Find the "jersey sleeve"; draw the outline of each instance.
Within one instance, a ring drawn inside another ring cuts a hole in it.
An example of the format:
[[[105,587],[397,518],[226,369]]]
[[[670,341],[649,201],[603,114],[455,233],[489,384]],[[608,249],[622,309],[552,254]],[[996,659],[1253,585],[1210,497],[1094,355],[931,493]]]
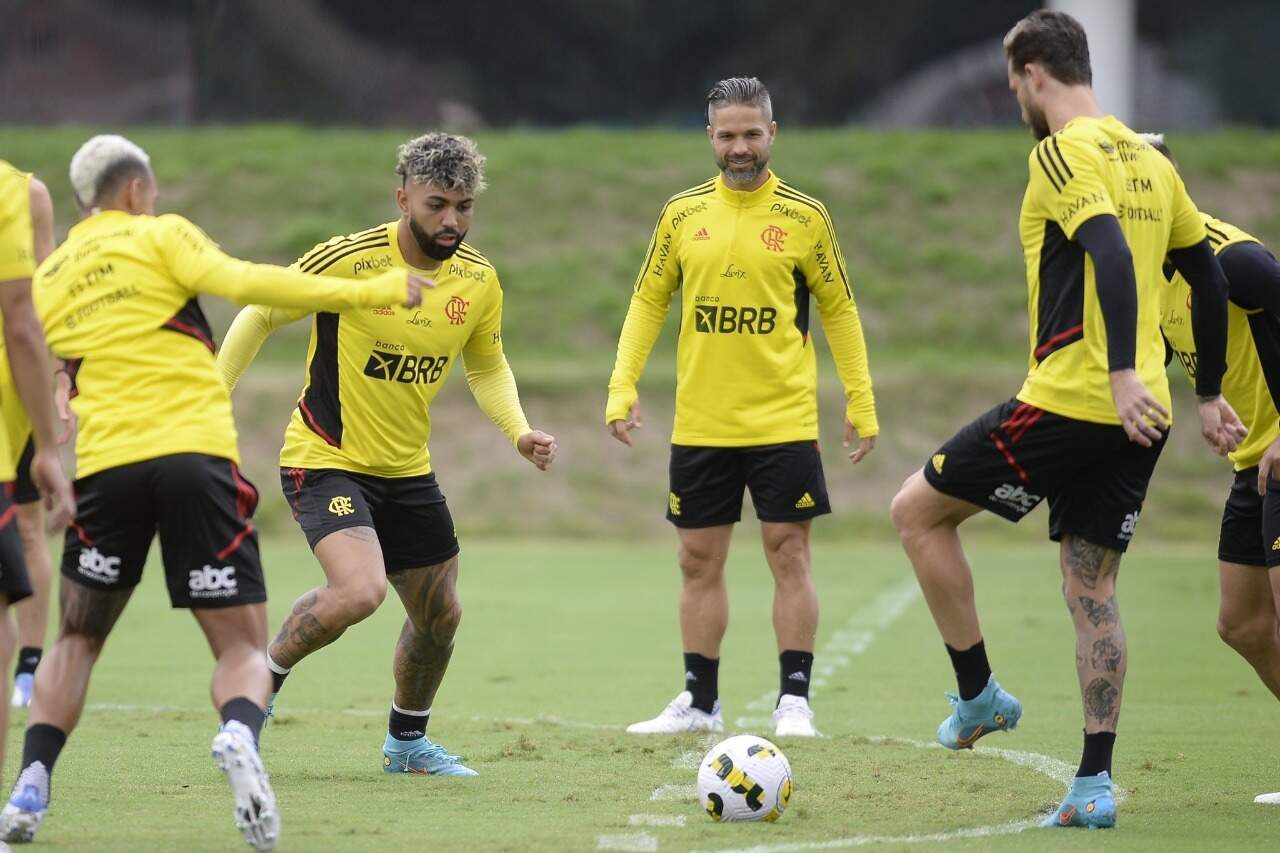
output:
[[[1172,173],[1174,188],[1171,204],[1171,226],[1168,249],[1173,250],[1194,246],[1206,238],[1207,233],[1202,216],[1188,193],[1184,182],[1176,169],[1170,168]]]
[[[23,190],[9,211],[0,210],[0,282],[32,278],[35,268],[34,237],[30,213],[28,181],[23,182]]]
[[[316,276],[281,267],[238,260],[227,255],[195,225],[176,214],[158,218],[156,241],[160,253],[174,279],[192,295],[208,293],[242,304],[264,304],[287,309],[338,311],[402,303],[407,291],[407,274],[405,270],[391,270],[379,276],[354,281],[325,276]]]
[[[1104,158],[1101,151],[1085,142],[1056,133],[1040,142],[1030,156],[1028,194],[1033,202],[1046,218],[1056,221],[1068,239],[1074,240],[1076,231],[1083,222],[1098,215],[1117,215],[1117,210],[1103,179]]]
[[[824,208],[820,208],[820,217],[811,249],[798,263],[807,286],[816,299],[823,326],[846,396],[846,416],[862,438],[876,436],[879,430],[863,332],[843,257],[829,216]]]
[[[481,409],[514,445],[520,437],[531,430],[521,405],[515,379],[503,352],[501,331],[502,307],[502,292],[495,275],[493,286],[493,295],[463,348],[464,367],[469,388]]]
[[[682,281],[677,257],[676,232],[668,224],[664,206],[646,252],[645,260],[633,287],[633,293],[620,336],[614,368],[609,382],[605,421],[626,420],[638,396],[636,386],[650,352],[661,331],[669,310],[672,295]]]

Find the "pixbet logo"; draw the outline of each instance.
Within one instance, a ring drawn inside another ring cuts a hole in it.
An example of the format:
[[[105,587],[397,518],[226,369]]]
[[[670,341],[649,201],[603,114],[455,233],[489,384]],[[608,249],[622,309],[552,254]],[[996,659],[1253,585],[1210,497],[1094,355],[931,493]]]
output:
[[[78,562],[78,571],[85,576],[103,583],[115,583],[119,581],[121,559],[117,557],[105,556],[95,546],[81,551]]]
[[[238,585],[235,568],[231,566],[216,568],[206,564],[202,569],[189,571],[189,591],[192,598],[217,598],[234,596],[238,591]]]
[[[365,271],[371,271],[390,268],[393,264],[390,255],[385,255],[379,258],[367,258],[356,261],[353,265],[353,273],[359,273]]]
[[[1027,492],[1023,487],[1010,484],[1003,484],[995,490],[990,499],[1024,513],[1028,512],[1032,509],[1042,500],[1042,496],[1037,495]]]

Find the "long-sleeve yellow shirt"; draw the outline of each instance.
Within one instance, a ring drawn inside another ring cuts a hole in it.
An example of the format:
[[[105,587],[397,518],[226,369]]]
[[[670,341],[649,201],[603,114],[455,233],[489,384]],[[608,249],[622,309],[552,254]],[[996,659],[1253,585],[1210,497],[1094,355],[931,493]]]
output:
[[[679,289],[681,314],[677,362],[677,395],[673,443],[696,446],[748,446],[816,439],[818,432],[816,361],[809,332],[809,297],[814,297],[847,399],[846,415],[862,437],[875,436],[878,428],[864,340],[856,305],[830,217],[823,205],[770,174],[765,184],[750,193],[731,190],[720,176],[674,196],[664,206],[636,283],[620,339],[606,407],[606,422],[624,419],[637,397],[636,384],[667,315],[672,295]]]

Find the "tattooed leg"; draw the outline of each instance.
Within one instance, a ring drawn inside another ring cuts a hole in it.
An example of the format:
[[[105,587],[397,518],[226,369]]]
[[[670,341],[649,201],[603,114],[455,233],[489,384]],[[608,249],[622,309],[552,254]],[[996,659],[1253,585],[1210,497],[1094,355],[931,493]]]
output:
[[[44,656],[35,678],[33,697],[28,718],[28,726],[44,722],[68,734],[73,730],[83,709],[92,670],[110,632],[131,596],[132,588],[109,591],[93,589],[63,578],[60,585],[60,622],[57,640]]]
[[[316,544],[315,553],[326,576],[327,585],[308,591],[298,599],[269,648],[270,659],[280,666],[291,668],[308,655],[333,642],[349,627],[371,615],[385,598],[387,584],[380,546],[375,531],[369,527],[352,527],[330,534]]]
[[[1064,536],[1061,546],[1061,567],[1064,579],[1063,593],[1074,622],[1077,637],[1076,662],[1083,703],[1086,732],[1116,731],[1127,664],[1126,642],[1115,594],[1115,585],[1121,553],[1086,542],[1076,536]]]
[[[456,590],[459,557],[455,556],[445,562],[424,568],[396,572],[389,577],[404,605],[407,615],[394,655],[394,674],[396,683],[395,704],[401,708],[418,711],[430,709],[451,657],[454,639],[462,613]]]

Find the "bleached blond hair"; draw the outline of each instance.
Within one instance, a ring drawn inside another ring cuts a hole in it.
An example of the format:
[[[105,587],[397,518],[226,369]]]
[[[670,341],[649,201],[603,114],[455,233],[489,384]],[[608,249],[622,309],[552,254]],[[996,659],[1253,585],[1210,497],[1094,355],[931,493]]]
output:
[[[72,157],[69,172],[70,181],[77,200],[83,208],[90,209],[98,203],[105,190],[113,189],[117,179],[128,173],[138,172],[149,173],[151,168],[149,155],[140,147],[123,136],[115,135],[97,135],[85,142]]]
[[[473,195],[485,190],[484,166],[487,160],[479,151],[474,141],[467,137],[440,132],[432,132],[410,140],[399,147],[396,172],[402,179],[402,183],[432,184],[446,191],[460,191],[468,195]]]

